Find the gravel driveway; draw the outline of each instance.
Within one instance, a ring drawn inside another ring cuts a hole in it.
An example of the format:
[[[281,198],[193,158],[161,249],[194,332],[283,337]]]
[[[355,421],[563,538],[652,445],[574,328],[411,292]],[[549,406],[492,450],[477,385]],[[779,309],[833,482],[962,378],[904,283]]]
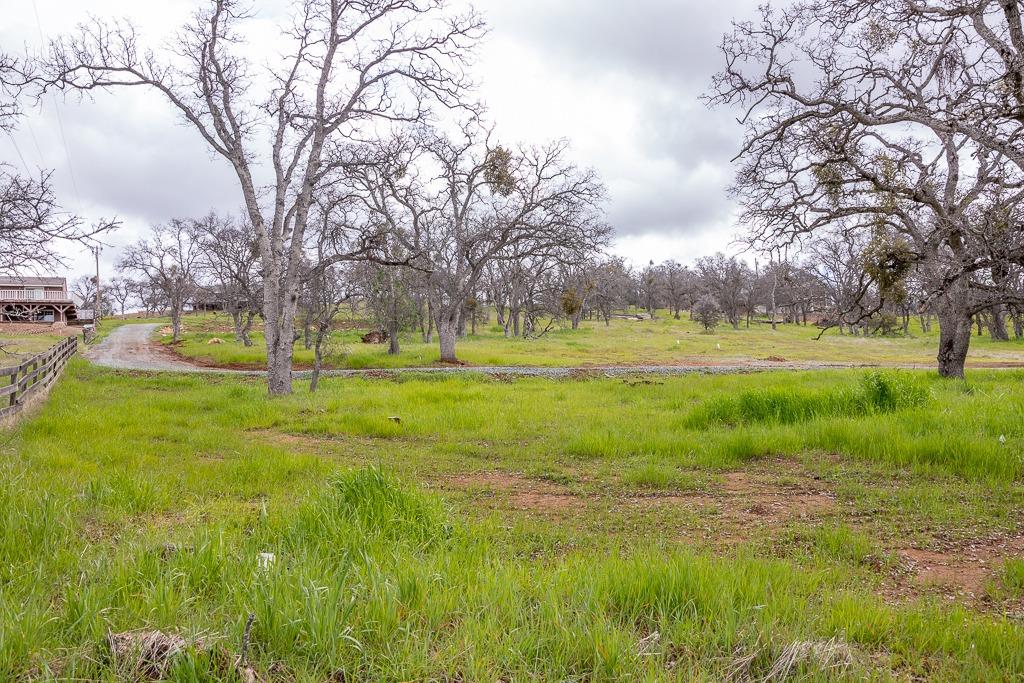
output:
[[[161,325],[149,323],[150,324],[129,324],[116,328],[106,337],[86,351],[83,355],[97,365],[122,369],[189,372],[201,370],[186,362],[174,359],[170,354],[164,352],[150,340],[154,332]]]
[[[406,373],[447,374],[473,372],[498,376],[524,376],[562,378],[576,376],[678,375],[700,373],[710,374],[743,373],[773,370],[808,370],[873,366],[838,363],[749,361],[742,363],[674,365],[555,367],[507,366],[436,366],[413,368],[383,369],[329,370],[323,372],[323,376],[376,376]],[[256,376],[265,374],[261,371],[230,370],[197,366],[176,358],[159,347],[151,338],[155,330],[162,325],[149,323],[145,324],[127,324],[115,329],[105,338],[83,354],[95,364],[113,368],[158,371],[239,374]],[[294,371],[294,376],[298,378],[309,377],[310,370]]]

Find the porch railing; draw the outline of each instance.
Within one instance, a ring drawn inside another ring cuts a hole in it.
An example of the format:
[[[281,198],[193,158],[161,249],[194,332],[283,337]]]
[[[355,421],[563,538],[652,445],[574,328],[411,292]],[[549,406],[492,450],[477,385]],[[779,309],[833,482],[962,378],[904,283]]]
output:
[[[70,302],[71,300],[66,291],[47,291],[16,289],[0,289],[0,301],[35,302]]]

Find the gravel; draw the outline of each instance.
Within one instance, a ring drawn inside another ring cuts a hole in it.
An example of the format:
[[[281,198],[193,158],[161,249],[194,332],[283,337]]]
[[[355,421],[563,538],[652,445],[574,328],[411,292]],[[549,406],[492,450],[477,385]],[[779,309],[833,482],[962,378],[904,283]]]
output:
[[[348,369],[326,370],[321,373],[325,377],[382,377],[403,374],[422,374],[437,375],[475,373],[493,376],[541,377],[557,379],[577,377],[619,377],[645,375],[727,374],[748,373],[776,370],[810,370],[839,368],[876,367],[871,365],[821,362],[795,362],[751,361],[742,363],[669,365],[601,366],[566,367],[510,366],[439,366],[384,369]],[[84,354],[93,363],[107,367],[122,369],[175,372],[231,374],[253,376],[263,376],[263,371],[222,369],[197,366],[176,358],[161,349],[150,340],[158,324],[129,324],[117,328]],[[297,379],[308,378],[312,371],[303,370],[292,373]]]

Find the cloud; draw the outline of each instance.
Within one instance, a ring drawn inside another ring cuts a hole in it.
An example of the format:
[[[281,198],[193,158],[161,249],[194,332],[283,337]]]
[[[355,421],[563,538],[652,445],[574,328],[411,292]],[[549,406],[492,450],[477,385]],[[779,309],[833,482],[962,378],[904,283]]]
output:
[[[579,157],[598,168],[612,192],[609,217],[621,238],[656,235],[661,245],[675,240],[725,249],[735,234],[732,205],[725,192],[732,177],[730,158],[736,154],[742,131],[730,112],[709,110],[699,99],[721,62],[717,46],[731,19],[748,15],[757,7],[751,0],[713,3],[673,0],[635,0],[629,3],[586,0],[522,0],[512,3],[495,0],[484,4],[493,24],[495,46],[485,54],[487,71],[484,88],[500,126],[510,119],[516,129],[572,137]]]
[[[539,142],[553,138],[570,138],[575,160],[600,172],[610,190],[609,218],[620,235],[619,247],[633,259],[647,261],[637,249],[655,248],[655,259],[683,244],[682,251],[725,249],[735,233],[732,206],[724,191],[732,176],[729,159],[736,153],[740,131],[730,112],[710,111],[697,99],[721,64],[717,46],[732,17],[751,16],[756,0],[709,3],[701,0],[475,0],[493,28],[475,70],[500,136],[510,141]],[[52,102],[46,102],[16,134],[16,142],[29,164],[54,168],[58,191],[69,208],[92,218],[118,214],[126,225],[112,241],[124,244],[145,233],[149,224],[209,210],[236,210],[241,202],[236,179],[225,160],[213,157],[195,131],[183,125],[174,112],[156,96],[125,90],[90,101],[60,103],[69,155],[65,154]],[[12,49],[39,36],[69,30],[88,13],[103,17],[131,17],[149,43],[161,43],[184,21],[201,0],[169,0],[159,3],[139,3],[134,0],[93,0],[87,8],[75,0],[36,0],[42,23],[37,26],[31,3],[14,3],[0,28],[0,43]],[[259,0],[258,44],[274,51],[272,19],[281,12],[282,0]],[[9,140],[0,140],[0,160],[21,164]],[[88,259],[75,255],[77,268],[87,270]],[[103,256],[113,262],[116,248]]]

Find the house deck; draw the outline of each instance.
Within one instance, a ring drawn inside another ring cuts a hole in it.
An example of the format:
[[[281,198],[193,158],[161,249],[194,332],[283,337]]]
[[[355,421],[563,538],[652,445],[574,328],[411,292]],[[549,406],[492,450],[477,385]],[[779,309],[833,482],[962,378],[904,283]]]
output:
[[[68,292],[65,278],[51,277],[0,277],[0,322],[74,323],[80,321],[79,310]]]

